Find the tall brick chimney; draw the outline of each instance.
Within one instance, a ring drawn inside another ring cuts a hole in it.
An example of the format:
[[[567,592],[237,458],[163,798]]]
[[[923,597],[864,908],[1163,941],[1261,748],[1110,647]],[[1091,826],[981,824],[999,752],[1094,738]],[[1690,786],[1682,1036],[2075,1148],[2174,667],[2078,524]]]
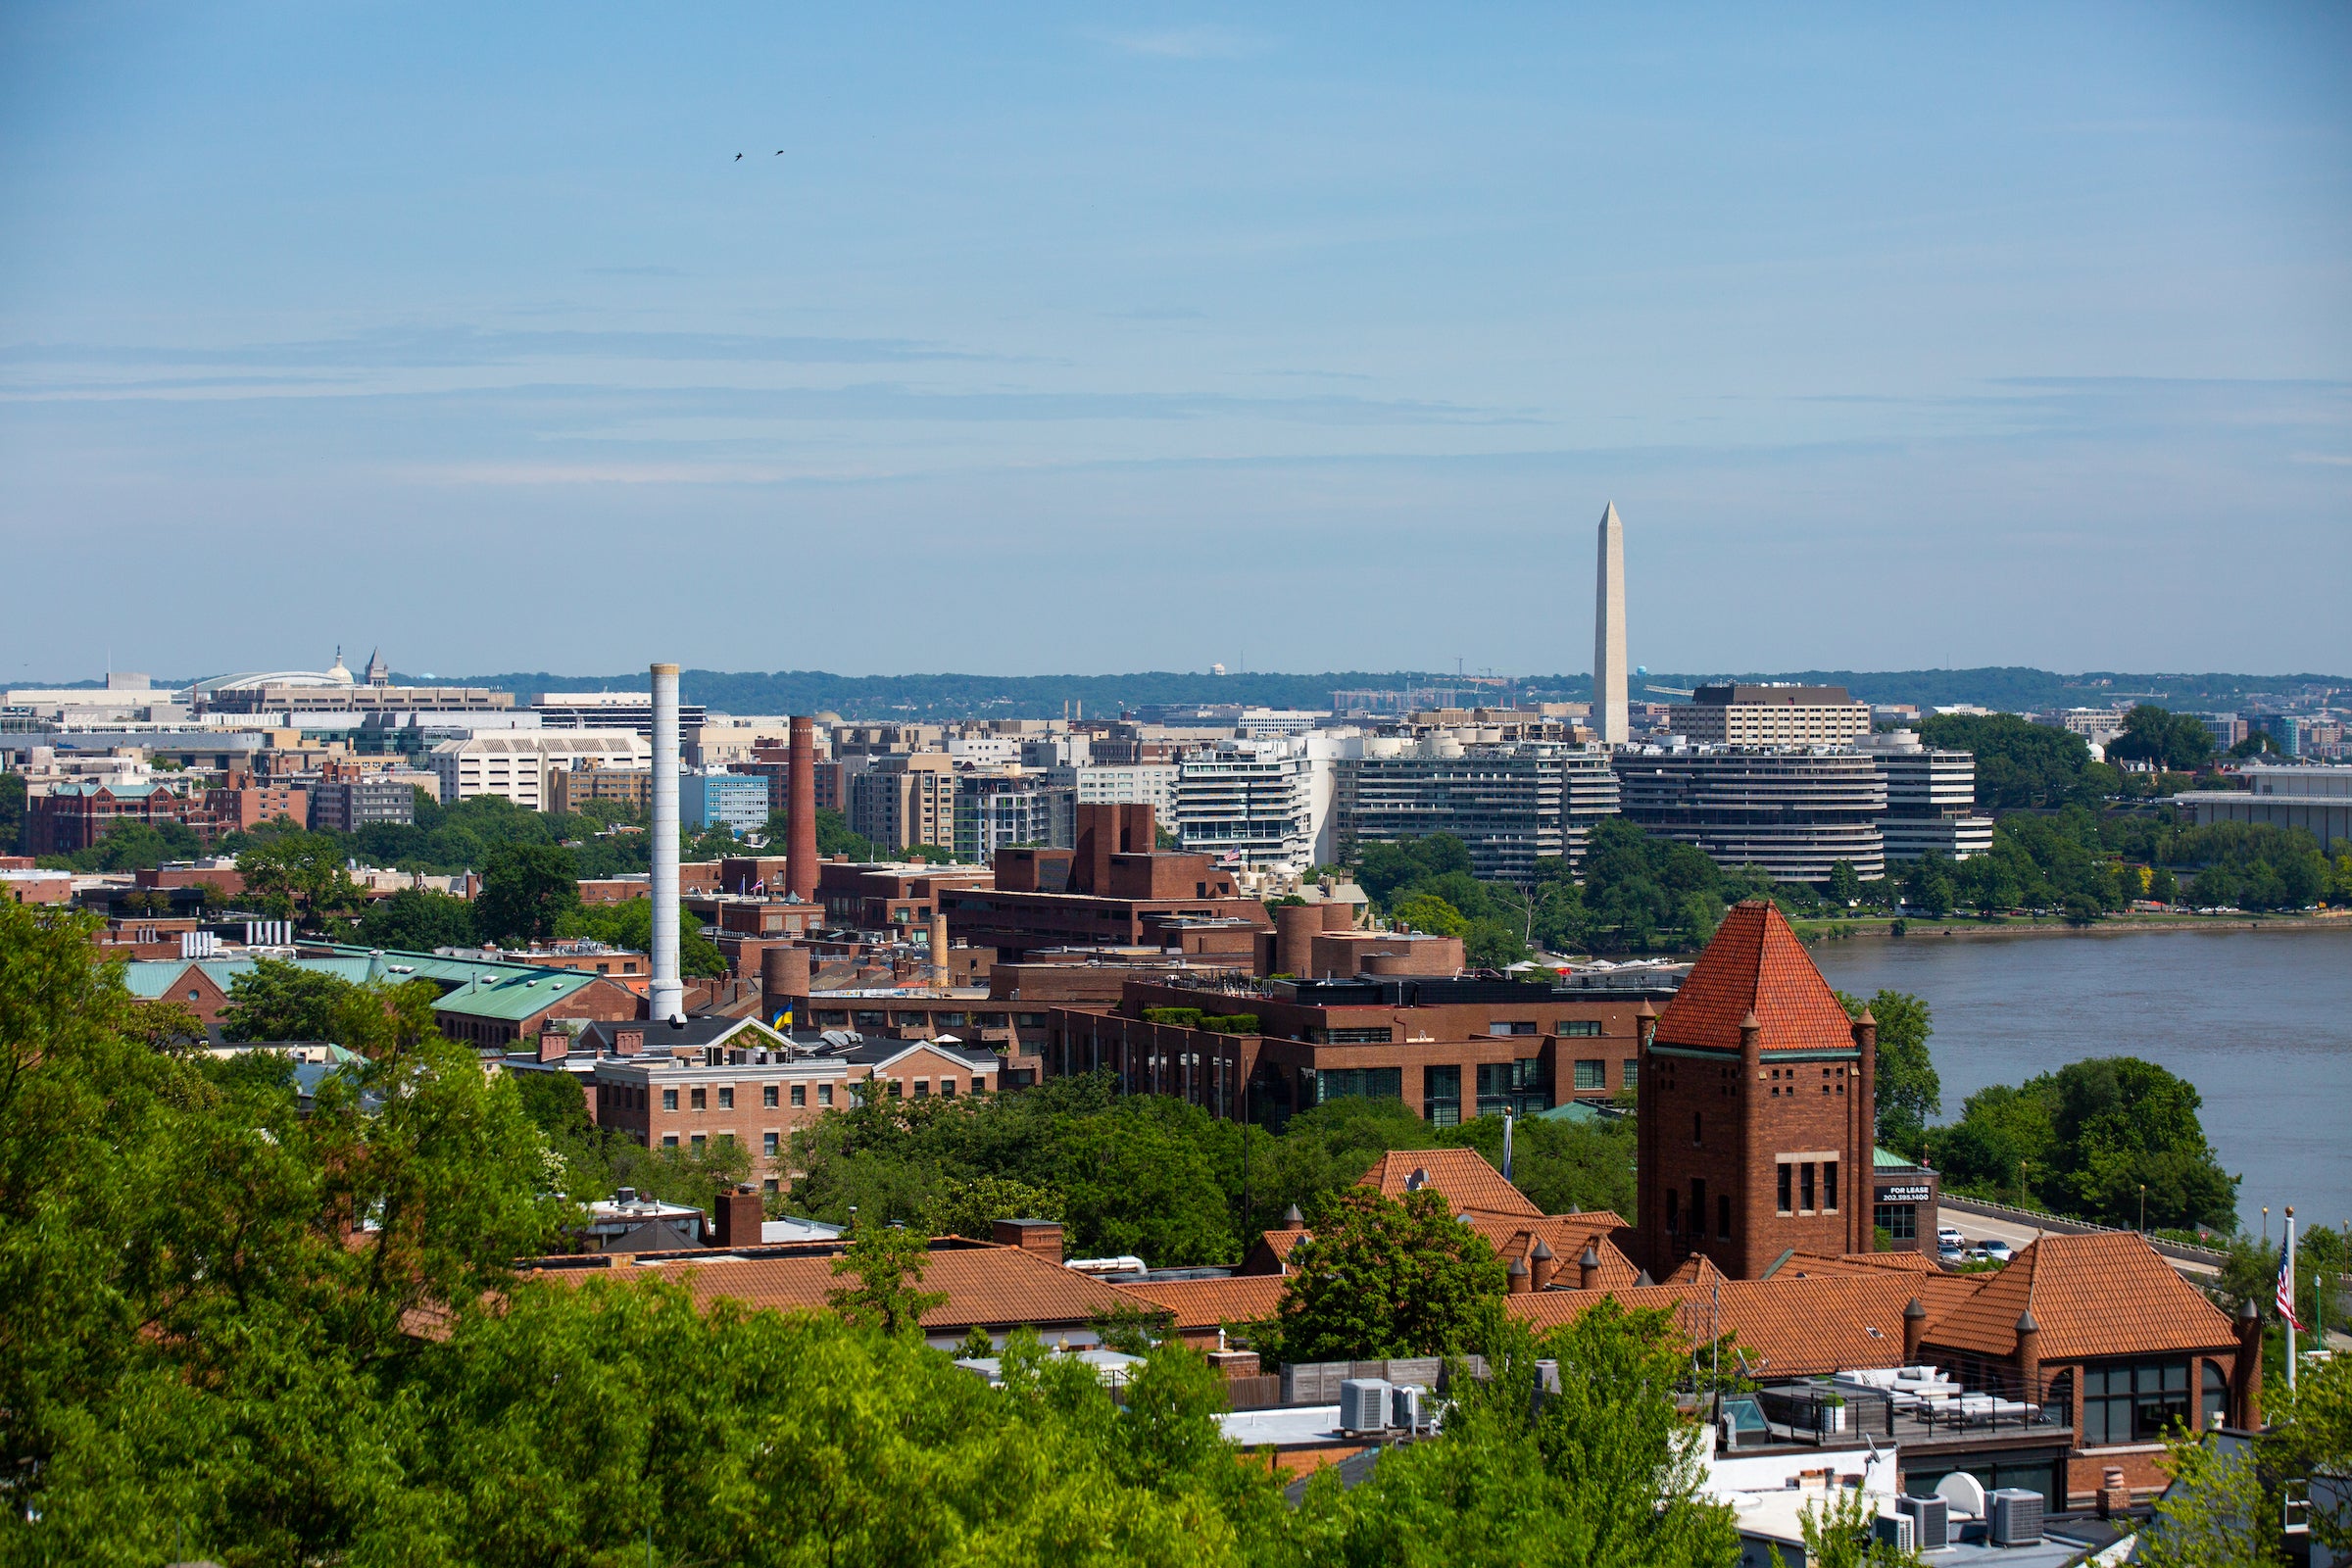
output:
[[[2262,1424],[2261,1398],[2264,1327],[2260,1309],[2250,1298],[2241,1304],[2236,1322],[2238,1350],[2234,1359],[2231,1388],[2234,1424],[2241,1430],[2258,1431]]]
[[[788,767],[788,803],[789,827],[786,881],[788,893],[808,903],[815,903],[819,878],[815,824],[813,720],[809,715],[791,715],[789,722]]]
[[[1922,1302],[1915,1297],[1907,1305],[1903,1314],[1904,1365],[1915,1366],[1919,1364],[1927,1318],[1927,1313]]]
[[[793,1014],[788,1028],[803,1029],[809,1027],[805,1005],[812,988],[809,951],[802,947],[775,946],[764,949],[760,955],[761,1019],[773,1025],[780,1012],[789,1011]]]
[[[760,1192],[749,1182],[720,1189],[714,1200],[711,1244],[720,1248],[736,1248],[759,1245],[762,1236],[763,1206]]]

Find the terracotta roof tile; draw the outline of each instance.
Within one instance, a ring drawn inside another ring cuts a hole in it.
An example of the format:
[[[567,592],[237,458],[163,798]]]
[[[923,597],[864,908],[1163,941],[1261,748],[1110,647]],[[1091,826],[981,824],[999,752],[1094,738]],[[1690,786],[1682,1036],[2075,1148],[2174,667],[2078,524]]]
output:
[[[1469,1224],[1487,1238],[1506,1262],[1528,1256],[1539,1238],[1552,1250],[1556,1281],[1572,1287],[1580,1279],[1579,1259],[1588,1244],[1593,1247],[1600,1261],[1597,1289],[1631,1288],[1641,1272],[1612,1240],[1614,1214],[1551,1216],[1534,1219],[1470,1211]]]
[[[1850,1023],[1834,993],[1780,911],[1765,900],[1739,903],[1729,913],[1657,1022],[1658,1043],[1738,1051],[1741,1020],[1752,1011],[1761,1025],[1760,1046],[1764,1051],[1855,1049]]]
[[[1426,1172],[1427,1184],[1444,1196],[1451,1211],[1476,1210],[1498,1214],[1543,1218],[1543,1210],[1523,1196],[1473,1149],[1443,1149],[1422,1151],[1391,1151],[1384,1153],[1358,1184],[1373,1187],[1392,1199],[1403,1196],[1416,1172]]]
[[[1774,1277],[1845,1276],[1867,1272],[1891,1272],[1913,1274],[1932,1274],[1940,1272],[1935,1263],[1922,1253],[1893,1251],[1830,1255],[1796,1251],[1784,1263]]]
[[[1122,1289],[1066,1268],[1020,1248],[958,1243],[933,1247],[917,1290],[945,1294],[949,1299],[924,1314],[921,1325],[930,1333],[954,1332],[976,1324],[991,1327],[1078,1325],[1121,1307],[1150,1309],[1153,1304]],[[755,1308],[824,1309],[830,1292],[856,1282],[830,1272],[839,1249],[825,1248],[773,1256],[714,1258],[707,1262],[672,1252],[655,1266],[635,1265],[622,1256],[614,1267],[548,1269],[544,1276],[573,1284],[589,1279],[666,1278],[683,1285],[700,1306],[724,1297]]]
[[[1702,1253],[1693,1252],[1661,1283],[1667,1286],[1693,1285],[1705,1288],[1728,1277]]]
[[[2231,1348],[2236,1343],[2230,1318],[2185,1281],[2138,1234],[2102,1233],[2077,1236],[2046,1235],[2021,1250],[2007,1267],[1985,1277],[1979,1290],[1930,1322],[1926,1340],[1935,1347],[1998,1358],[2016,1354],[2016,1321],[2029,1306],[2039,1328],[2038,1354],[2043,1362]]]
[[[1141,1281],[1120,1287],[1124,1291],[1174,1313],[1174,1327],[1180,1332],[1212,1329],[1228,1324],[1251,1322],[1274,1315],[1287,1281],[1276,1275],[1236,1276],[1227,1278],[1160,1282]]]
[[[1752,1371],[1768,1379],[1815,1375],[1838,1370],[1900,1365],[1902,1350],[1902,1312],[1915,1293],[1910,1277],[1889,1271],[1870,1271],[1869,1275],[1673,1284],[1609,1291],[1557,1291],[1507,1298],[1506,1308],[1539,1330],[1569,1324],[1604,1298],[1613,1298],[1629,1308],[1670,1309],[1686,1339],[1695,1346],[1709,1340],[1710,1313],[1718,1330],[1736,1334]]]

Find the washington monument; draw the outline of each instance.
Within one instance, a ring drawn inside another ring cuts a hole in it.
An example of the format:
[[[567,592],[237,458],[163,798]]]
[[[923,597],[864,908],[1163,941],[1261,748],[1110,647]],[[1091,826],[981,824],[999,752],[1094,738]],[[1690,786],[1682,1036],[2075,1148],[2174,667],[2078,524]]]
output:
[[[1625,578],[1622,523],[1612,502],[1607,505],[1598,528],[1595,614],[1595,640],[1592,669],[1592,720],[1603,744],[1611,747],[1629,743]]]

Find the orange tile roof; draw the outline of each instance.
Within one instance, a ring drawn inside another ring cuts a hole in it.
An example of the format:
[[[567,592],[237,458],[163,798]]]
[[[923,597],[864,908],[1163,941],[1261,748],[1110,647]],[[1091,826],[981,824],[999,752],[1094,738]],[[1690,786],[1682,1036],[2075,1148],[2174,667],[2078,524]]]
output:
[[[1717,1331],[1734,1333],[1752,1372],[1767,1379],[1816,1375],[1843,1369],[1897,1366],[1903,1357],[1902,1313],[1915,1293],[1910,1278],[1888,1271],[1870,1271],[1870,1275],[1671,1284],[1610,1291],[1552,1291],[1506,1298],[1506,1309],[1540,1331],[1572,1322],[1606,1297],[1630,1308],[1669,1309],[1685,1338],[1694,1346],[1708,1341],[1711,1320]]]
[[[917,1291],[945,1294],[949,1299],[924,1314],[921,1325],[929,1333],[954,1332],[976,1324],[993,1328],[1080,1324],[1119,1308],[1148,1310],[1156,1305],[1122,1289],[1069,1269],[1018,1248],[959,1243],[933,1247]],[[545,1269],[545,1277],[574,1284],[590,1279],[664,1278],[682,1284],[700,1306],[724,1297],[754,1308],[825,1309],[830,1292],[857,1282],[830,1272],[838,1248],[822,1248],[783,1254],[750,1257],[723,1256],[705,1262],[688,1254],[668,1253],[658,1266],[634,1265],[627,1254],[616,1254],[612,1267]]]
[[[1262,1233],[1263,1245],[1277,1265],[1287,1269],[1290,1256],[1301,1243],[1310,1237],[1311,1232],[1303,1228],[1286,1228]]]
[[[2044,1363],[2101,1356],[2230,1349],[2236,1341],[2230,1318],[2187,1283],[2141,1237],[2132,1232],[2074,1236],[2046,1235],[2022,1250],[2004,1269],[1984,1277],[1980,1289],[1930,1323],[1925,1341],[1937,1348],[2004,1358],[2016,1354],[2018,1319],[2029,1307],[2039,1329],[2037,1353]]]
[[[1358,1184],[1373,1187],[1389,1198],[1401,1198],[1416,1172],[1426,1172],[1427,1184],[1444,1196],[1451,1211],[1476,1210],[1496,1214],[1542,1218],[1544,1212],[1509,1183],[1473,1149],[1440,1149],[1423,1151],[1389,1151],[1375,1163]]]
[[[1855,1042],[1844,1009],[1779,909],[1764,900],[1743,901],[1732,909],[1658,1020],[1655,1039],[1661,1044],[1738,1051],[1742,1019],[1752,1011],[1761,1025],[1760,1046],[1764,1052],[1798,1050],[1855,1050]]]
[[[1174,1326],[1179,1332],[1210,1329],[1271,1317],[1276,1310],[1287,1281],[1278,1275],[1256,1275],[1212,1279],[1159,1282],[1140,1281],[1120,1287],[1123,1291],[1174,1313]]]
[[[1941,1272],[1922,1253],[1893,1251],[1831,1255],[1794,1251],[1772,1277],[1847,1276],[1862,1272],[1892,1272],[1924,1275]]]
[[[1554,1281],[1573,1287],[1580,1278],[1579,1261],[1587,1245],[1592,1246],[1599,1259],[1598,1289],[1631,1288],[1641,1273],[1611,1238],[1612,1214],[1552,1216],[1533,1219],[1471,1210],[1468,1224],[1489,1240],[1504,1262],[1527,1257],[1539,1238],[1553,1251]]]
[[[1705,1288],[1728,1277],[1702,1253],[1693,1252],[1661,1283],[1668,1286],[1681,1285],[1693,1285]]]

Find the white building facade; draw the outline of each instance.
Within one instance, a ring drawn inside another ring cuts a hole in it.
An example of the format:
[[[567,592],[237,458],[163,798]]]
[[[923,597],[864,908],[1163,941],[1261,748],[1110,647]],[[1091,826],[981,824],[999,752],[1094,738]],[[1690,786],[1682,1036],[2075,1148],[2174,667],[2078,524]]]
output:
[[[444,741],[434,746],[427,758],[443,805],[484,795],[497,796],[533,810],[547,809],[549,771],[559,768],[584,769],[591,766],[623,768],[651,766],[651,742],[633,731],[539,730],[477,735]]]

